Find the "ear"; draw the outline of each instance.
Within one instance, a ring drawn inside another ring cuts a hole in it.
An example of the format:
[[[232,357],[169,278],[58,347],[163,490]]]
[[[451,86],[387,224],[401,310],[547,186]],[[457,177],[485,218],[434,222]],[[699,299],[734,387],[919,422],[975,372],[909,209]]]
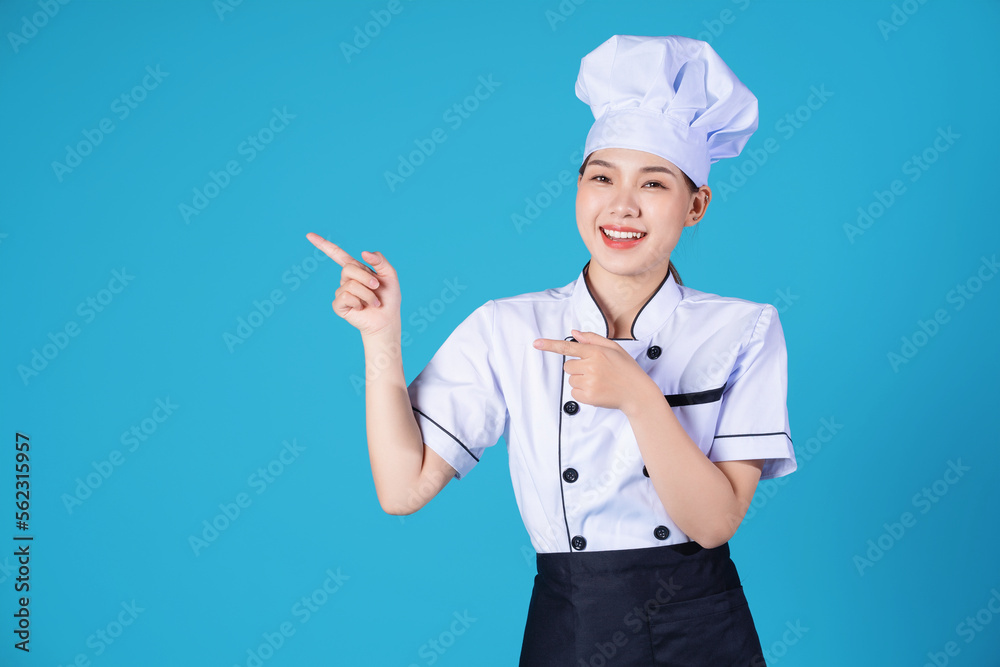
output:
[[[712,192],[708,185],[702,185],[696,193],[693,193],[692,198],[691,208],[685,221],[684,226],[689,227],[698,223],[705,214],[712,197]]]

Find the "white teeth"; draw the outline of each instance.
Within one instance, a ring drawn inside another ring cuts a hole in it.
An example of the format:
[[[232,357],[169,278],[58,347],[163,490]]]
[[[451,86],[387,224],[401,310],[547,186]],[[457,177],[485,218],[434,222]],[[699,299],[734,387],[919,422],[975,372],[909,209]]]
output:
[[[609,230],[601,228],[604,234],[610,238],[617,239],[640,238],[645,236],[645,233],[639,232],[622,232]]]

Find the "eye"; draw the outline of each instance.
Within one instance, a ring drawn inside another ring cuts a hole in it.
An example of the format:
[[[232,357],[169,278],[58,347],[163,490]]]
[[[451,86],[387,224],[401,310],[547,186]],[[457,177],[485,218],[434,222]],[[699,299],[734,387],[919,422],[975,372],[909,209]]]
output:
[[[645,184],[647,185],[654,185],[658,187],[658,188],[662,188],[666,187],[662,185],[662,183],[654,181],[649,182]]]
[[[605,181],[597,181],[600,182],[608,182],[606,176],[602,175],[603,174],[599,174],[592,177],[591,180],[605,179]]]

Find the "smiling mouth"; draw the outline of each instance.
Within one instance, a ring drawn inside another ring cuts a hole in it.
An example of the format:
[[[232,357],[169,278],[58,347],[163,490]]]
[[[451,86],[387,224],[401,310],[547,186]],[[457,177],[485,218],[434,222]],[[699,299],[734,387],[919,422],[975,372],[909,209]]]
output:
[[[629,240],[642,238],[648,235],[644,232],[621,232],[608,230],[600,226],[601,231],[604,235],[606,237],[612,240]]]

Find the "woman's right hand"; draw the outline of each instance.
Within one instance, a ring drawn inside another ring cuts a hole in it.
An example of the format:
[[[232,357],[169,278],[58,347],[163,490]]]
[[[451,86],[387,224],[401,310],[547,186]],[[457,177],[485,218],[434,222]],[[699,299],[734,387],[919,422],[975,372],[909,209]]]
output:
[[[314,233],[308,233],[307,239],[342,267],[340,286],[336,291],[332,305],[334,312],[359,330],[363,336],[369,336],[394,327],[397,332],[401,326],[400,312],[401,292],[396,271],[379,252],[362,251],[362,258],[374,267],[374,271],[355,259],[338,246]]]

